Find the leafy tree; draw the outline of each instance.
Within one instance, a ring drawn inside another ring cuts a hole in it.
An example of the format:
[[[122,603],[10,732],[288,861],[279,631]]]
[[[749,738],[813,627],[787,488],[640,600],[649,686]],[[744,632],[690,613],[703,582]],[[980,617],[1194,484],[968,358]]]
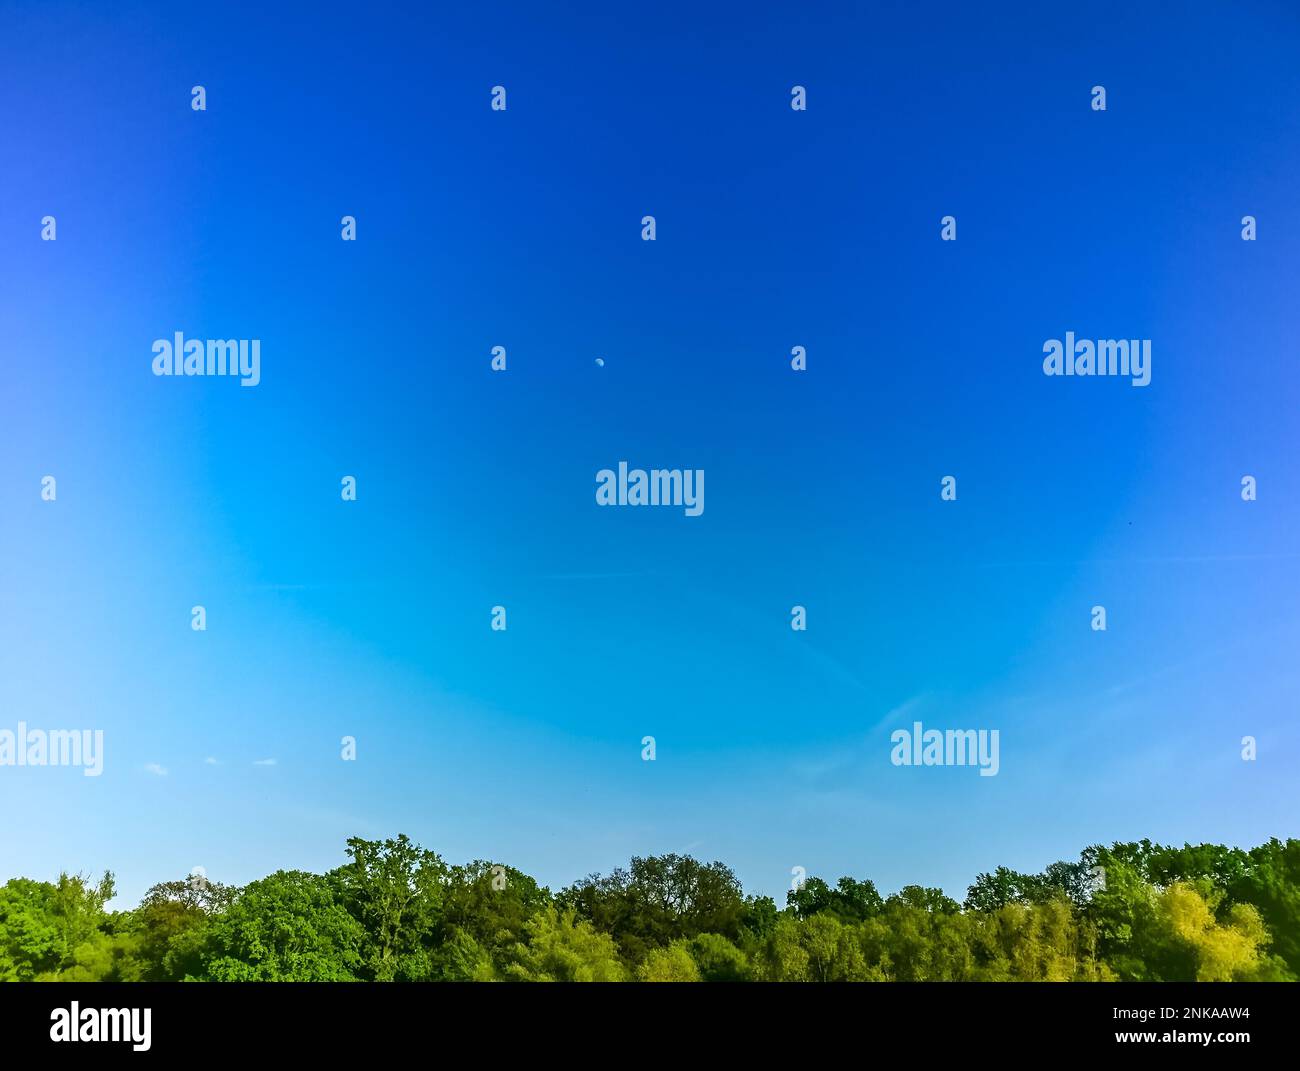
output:
[[[1102,957],[1125,979],[1193,977],[1188,944],[1170,940],[1167,919],[1156,917],[1161,893],[1180,883],[1192,887],[1206,900],[1219,923],[1231,923],[1236,906],[1252,906],[1263,923],[1275,957],[1262,947],[1253,977],[1291,979],[1300,973],[1300,840],[1272,840],[1248,852],[1218,845],[1185,845],[1179,848],[1156,845],[1146,840],[1087,849],[1083,856],[1105,875],[1103,886],[1095,890],[1085,910],[1097,922]]]
[[[809,955],[803,944],[801,923],[791,915],[782,913],[759,951],[757,964],[759,976],[762,980],[791,982],[809,980]]]
[[[368,975],[377,981],[414,980],[430,975],[428,948],[441,920],[443,893],[449,869],[435,853],[424,849],[404,835],[378,842],[349,837],[346,852],[352,861],[335,871],[344,902],[367,934],[366,965]]]
[[[1273,950],[1285,964],[1287,977],[1300,977],[1300,840],[1290,839],[1285,842],[1273,838],[1263,845],[1248,851],[1243,871],[1230,877],[1227,884],[1228,902],[1254,905],[1271,934]]]
[[[622,981],[626,971],[619,959],[616,945],[609,934],[598,932],[588,921],[577,918],[571,909],[561,911],[549,905],[527,924],[527,941],[516,944],[505,972],[507,978],[523,981]]]
[[[751,896],[746,898],[736,937],[737,944],[747,952],[762,945],[774,930],[779,914],[775,901],[769,896]]]
[[[1071,901],[1061,893],[1056,899],[1041,903],[1010,903],[992,911],[971,916],[972,938],[976,964],[974,978],[981,980],[1045,981],[1097,980],[1105,976],[1096,963],[1091,930],[1077,915]]]
[[[802,886],[787,893],[787,904],[799,918],[808,918],[817,914],[830,914],[843,921],[862,921],[876,916],[883,908],[883,900],[871,880],[858,881],[850,877],[841,877],[833,889],[823,880],[815,877],[807,880]]]
[[[904,981],[953,981],[970,979],[974,975],[975,965],[970,936],[971,920],[957,911],[934,910],[930,907],[946,908],[952,901],[934,891],[914,886],[887,899],[884,913],[862,925],[858,938],[869,966],[881,979]]]
[[[806,920],[801,927],[801,941],[808,957],[808,976],[812,981],[825,982],[869,980],[867,964],[852,925],[847,926],[832,914],[817,914]]]
[[[442,924],[444,937],[459,932],[468,935],[491,956],[498,958],[525,938],[528,921],[552,902],[549,890],[538,885],[534,879],[515,868],[480,860],[450,869],[443,891]]]
[[[349,981],[359,979],[369,935],[345,907],[337,878],[296,871],[280,871],[246,886],[225,911],[203,928],[203,977],[219,981]]]
[[[736,982],[748,980],[751,976],[751,967],[747,954],[726,938],[718,934],[704,933],[690,940],[688,947],[691,956],[697,966],[702,979],[711,982]]]
[[[52,885],[23,878],[13,878],[0,888],[0,981],[30,981],[38,974],[58,969],[66,958],[67,948],[55,916]]]
[[[1258,912],[1253,906],[1242,904],[1231,905],[1223,922],[1217,921],[1209,903],[1189,882],[1175,882],[1157,896],[1153,921],[1158,940],[1172,949],[1164,961],[1175,966],[1164,980],[1225,981],[1249,978],[1259,971],[1262,959],[1261,948],[1267,943],[1267,933]]]
[[[1009,904],[1046,904],[1063,897],[1076,907],[1082,907],[1089,902],[1095,885],[1090,864],[1082,860],[1074,863],[1062,862],[1052,863],[1042,874],[1025,874],[1000,866],[991,874],[981,873],[970,887],[964,905],[967,910],[995,911]]]
[[[735,874],[720,862],[704,864],[688,856],[672,855],[633,858],[628,870],[619,868],[606,878],[595,874],[563,891],[556,900],[601,930],[613,935],[628,962],[642,962],[650,948],[665,946],[680,938],[690,938],[707,931],[737,938],[749,910]]]
[[[1166,847],[1152,844],[1144,853],[1145,865],[1142,874],[1147,881],[1165,888],[1177,882],[1192,882],[1206,878],[1213,887],[1225,890],[1245,875],[1250,863],[1249,855],[1241,850],[1218,845],[1203,844],[1198,846]]]
[[[432,953],[429,979],[441,981],[491,981],[497,977],[497,970],[489,951],[477,942],[471,933],[457,927],[451,930],[447,937]]]
[[[114,922],[124,952],[117,970],[124,980],[166,981],[180,980],[201,970],[200,960],[193,953],[197,943],[186,940],[227,907],[239,892],[231,886],[192,876],[187,879],[156,884],[148,890],[138,908]]]
[[[953,914],[959,910],[959,905],[939,889],[910,885],[889,897],[885,903],[886,908],[903,906],[916,908],[929,912],[940,914]]]
[[[679,940],[665,947],[651,949],[636,971],[637,979],[644,982],[698,982],[702,980],[700,971],[689,949],[687,942]]]
[[[1101,956],[1110,965],[1119,980],[1148,980],[1160,975],[1152,974],[1150,937],[1152,933],[1156,890],[1143,878],[1151,846],[1147,841],[1140,844],[1115,845],[1110,848],[1093,848],[1086,854],[1104,875],[1104,882],[1093,894],[1087,908],[1087,915],[1095,927]]]
[[[103,928],[107,920],[105,905],[114,895],[113,877],[107,872],[97,884],[82,876],[63,873],[55,884],[15,878],[0,887],[0,980],[27,980],[58,977],[76,967],[75,980],[97,980],[101,975],[94,974],[86,965],[93,963],[106,970],[106,939]]]
[[[1031,881],[1030,877],[1000,865],[992,874],[981,873],[969,888],[964,906],[968,910],[984,912],[994,912],[1008,905],[1025,902],[1025,888]]]

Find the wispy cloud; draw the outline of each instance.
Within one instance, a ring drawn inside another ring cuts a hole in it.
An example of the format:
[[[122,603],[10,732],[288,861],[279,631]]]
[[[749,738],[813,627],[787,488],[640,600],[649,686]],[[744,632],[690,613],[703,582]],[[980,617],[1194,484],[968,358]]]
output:
[[[898,727],[909,721],[926,700],[926,695],[917,695],[892,708],[873,723],[865,736],[848,741],[835,749],[801,757],[794,762],[793,769],[796,775],[811,782],[818,782],[842,771],[864,767],[873,761],[873,748],[879,749],[878,733],[888,726]]]
[[[925,699],[925,695],[917,695],[903,702],[886,713],[880,720],[876,722],[872,729],[873,734],[890,725],[898,725],[910,718],[917,709],[921,706]]]
[[[277,759],[273,758],[265,758],[252,761],[254,766],[273,766],[277,765]]]
[[[146,763],[144,769],[148,772],[160,777],[164,777],[168,775],[168,769],[157,763]]]

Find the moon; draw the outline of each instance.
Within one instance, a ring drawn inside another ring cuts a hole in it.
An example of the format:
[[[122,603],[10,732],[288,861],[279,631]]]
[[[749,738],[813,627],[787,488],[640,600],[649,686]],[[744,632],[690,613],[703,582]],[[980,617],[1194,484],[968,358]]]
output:
[[[604,366],[604,359],[598,356],[595,360],[596,365],[602,367]]]

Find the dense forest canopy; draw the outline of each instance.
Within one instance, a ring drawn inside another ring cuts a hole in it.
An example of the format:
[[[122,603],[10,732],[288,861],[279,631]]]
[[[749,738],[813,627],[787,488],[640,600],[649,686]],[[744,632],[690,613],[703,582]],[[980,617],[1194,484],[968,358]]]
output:
[[[1058,862],[1036,875],[1001,868],[978,876],[961,904],[936,889],[912,885],[884,896],[870,880],[810,878],[788,893],[781,907],[770,897],[747,895],[729,867],[674,854],[637,858],[607,876],[591,875],[554,894],[514,867],[483,861],[454,866],[403,836],[384,841],[348,840],[346,863],[324,875],[282,870],[237,889],[199,876],[154,885],[134,910],[110,911],[114,879],[63,875],[54,883],[15,878],[0,887],[0,980],[608,981],[1293,980],[1300,976],[1300,840],[1274,840],[1249,850],[1213,845],[1166,847],[1145,841],[1087,848],[1076,862]]]

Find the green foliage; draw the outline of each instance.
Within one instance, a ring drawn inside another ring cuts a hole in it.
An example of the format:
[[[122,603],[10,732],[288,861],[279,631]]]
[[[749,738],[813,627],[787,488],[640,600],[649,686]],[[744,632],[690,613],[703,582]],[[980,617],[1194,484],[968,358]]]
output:
[[[887,899],[884,912],[863,924],[858,935],[872,977],[879,980],[916,981],[955,981],[971,979],[975,970],[975,958],[970,937],[971,919],[955,911],[932,910],[926,905],[932,903],[945,908],[953,902],[944,897],[932,895],[937,891],[913,886]]]
[[[877,916],[883,908],[883,901],[874,884],[871,880],[858,881],[850,877],[841,877],[833,890],[824,880],[819,878],[808,879],[800,888],[787,893],[787,905],[802,919],[818,914],[829,914],[846,921],[862,921]]]
[[[456,927],[451,929],[440,945],[433,951],[430,962],[429,980],[446,981],[491,981],[497,978],[497,969],[492,956],[470,933],[463,929]]]
[[[0,888],[0,979],[8,981],[24,981],[33,979],[38,974],[57,969],[66,959],[68,950],[55,916],[52,885],[16,877]]]
[[[1085,857],[1076,863],[1059,862],[1051,864],[1042,874],[1032,875],[1024,874],[1000,866],[991,874],[980,874],[968,891],[964,906],[967,910],[994,911],[1009,904],[1042,904],[1064,897],[1076,907],[1082,907],[1090,901],[1095,885],[1093,871],[1097,862],[1086,852]]]
[[[191,879],[166,882],[151,887],[136,910],[123,916],[114,924],[122,954],[116,969],[121,980],[169,981],[198,976],[203,971],[200,956],[205,924],[229,906],[238,893],[237,889],[203,879]]]
[[[909,885],[887,899],[884,906],[888,909],[903,907],[910,907],[937,914],[953,914],[959,910],[959,905],[940,890],[914,885]]]
[[[1241,873],[1232,877],[1227,884],[1227,901],[1232,904],[1249,904],[1257,909],[1263,922],[1271,935],[1273,951],[1280,961],[1282,970],[1291,976],[1300,976],[1300,840],[1279,841],[1275,837],[1265,844],[1246,853],[1246,861]]]
[[[700,971],[686,942],[679,940],[665,947],[651,949],[642,963],[636,970],[637,980],[645,982],[697,982],[702,980]]]
[[[620,868],[607,877],[591,876],[563,891],[556,900],[599,929],[612,935],[628,962],[643,962],[650,949],[708,932],[736,938],[750,914],[739,882],[732,871],[720,862],[704,864],[688,856],[672,854],[658,857],[633,857],[628,870]]]
[[[1240,978],[1293,979],[1300,973],[1300,840],[1273,841],[1247,852],[1215,845],[1163,847],[1147,841],[1120,843],[1086,852],[1105,879],[1083,910],[1097,925],[1100,955],[1122,980],[1187,980],[1227,974]],[[1234,935],[1255,934],[1253,945]],[[1204,903],[1204,911],[1192,901],[1191,893]]]
[[[494,957],[498,957],[526,938],[527,922],[551,902],[550,892],[527,875],[511,867],[476,860],[468,865],[452,867],[448,874],[443,893],[443,924],[447,935],[459,931],[472,936],[476,943]]]
[[[279,871],[244,888],[227,909],[207,924],[202,951],[203,978],[219,981],[350,981],[359,979],[367,951],[378,943],[343,905],[343,891],[337,879],[296,871]]]
[[[775,927],[779,914],[775,901],[769,896],[751,896],[746,899],[739,926],[739,935],[738,940],[742,947],[749,947],[759,944],[769,936]]]
[[[1223,921],[1216,920],[1210,904],[1190,883],[1178,881],[1156,896],[1152,921],[1152,941],[1161,952],[1160,962],[1174,965],[1169,976],[1176,980],[1227,981],[1250,978],[1260,970],[1261,948],[1267,941],[1267,934],[1258,911],[1252,905],[1234,904],[1225,912]]]
[[[811,878],[790,894],[782,911],[770,897],[746,897],[730,868],[678,855],[638,858],[604,878],[595,874],[554,897],[518,869],[481,860],[455,867],[401,835],[385,841],[348,840],[346,864],[324,876],[283,870],[238,889],[194,878],[155,885],[133,911],[108,912],[114,882],[64,874],[54,883],[15,878],[0,887],[0,980],[188,980],[705,981],[880,981],[1295,980],[1300,973],[1300,840],[1273,840],[1249,851],[1216,845],[1170,847],[1142,841],[1088,847],[1076,862],[1056,862],[1037,875],[1000,867],[977,876],[961,906],[940,890],[912,884],[884,898],[870,880]]]
[[[992,874],[982,873],[978,875],[974,884],[969,888],[964,907],[968,910],[987,912],[996,911],[1010,904],[1027,902],[1026,890],[1032,879],[1015,871],[1000,866]]]
[[[1033,903],[1012,902],[990,912],[968,914],[966,918],[971,927],[972,978],[976,980],[1047,981],[1105,980],[1111,976],[1095,957],[1095,933],[1090,923],[1076,912],[1070,900],[1062,894],[1051,900]]]
[[[96,980],[107,976],[112,959],[111,938],[105,931],[108,920],[104,907],[114,894],[113,876],[107,873],[94,885],[85,876],[64,874],[53,884],[15,877],[0,888],[0,980],[22,981],[39,979]]]
[[[432,965],[428,952],[431,937],[442,920],[443,894],[449,869],[437,855],[413,843],[405,834],[381,842],[349,838],[346,850],[351,862],[335,871],[344,903],[363,929],[365,937],[365,966],[368,977],[378,981],[419,980],[429,977]]]
[[[516,945],[505,972],[507,978],[520,981],[622,981],[627,974],[619,959],[614,941],[609,934],[597,931],[588,921],[576,918],[572,909],[561,911],[549,905],[531,920],[526,927],[526,941]]]
[[[736,982],[749,980],[752,974],[749,958],[743,950],[719,934],[706,933],[701,934],[690,941],[687,947],[703,981],[713,982]]]

